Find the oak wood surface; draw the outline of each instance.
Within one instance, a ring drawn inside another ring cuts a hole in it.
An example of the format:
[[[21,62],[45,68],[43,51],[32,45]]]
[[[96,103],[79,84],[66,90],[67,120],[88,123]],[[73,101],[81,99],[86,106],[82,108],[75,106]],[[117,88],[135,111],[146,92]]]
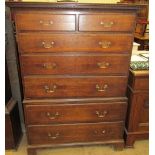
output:
[[[54,77],[52,76],[45,76],[41,77],[37,76],[36,77],[30,76],[31,77],[26,76],[28,77],[24,77],[24,90],[25,98],[62,98],[67,97],[65,98],[74,97],[76,98],[81,97],[114,97],[114,96],[118,97],[125,96],[127,77],[125,76],[118,76],[112,77],[114,76],[90,77],[85,77],[59,76]],[[97,84],[98,86],[100,88],[97,88]],[[54,92],[49,92],[49,91],[53,91]]]
[[[86,123],[84,122],[91,123],[107,121],[119,121],[123,120],[126,112],[126,106],[127,106],[126,102],[115,102],[113,103],[104,103],[76,104],[52,104],[52,105],[45,103],[37,105],[38,104],[32,105],[25,105],[24,110],[25,108],[25,116],[26,124],[29,125],[49,124],[57,124],[62,123],[60,124],[71,123]]]
[[[140,74],[140,71],[131,71],[130,69],[130,74],[128,82],[127,96],[129,99],[127,114],[126,125],[125,139],[126,141],[126,147],[133,147],[135,141],[140,139],[144,139],[148,138],[149,128],[149,89],[148,91],[149,85],[149,75],[147,71],[142,71]]]
[[[30,126],[27,127],[28,133],[28,144],[60,144],[64,143],[81,142],[100,141],[104,141],[113,139],[114,140],[120,139],[122,138],[123,126],[123,122],[115,122],[111,123],[100,123],[86,124],[66,125],[58,125]]]
[[[127,75],[128,71],[128,67],[129,57],[128,55],[100,55],[72,55],[47,55],[43,54],[45,55],[23,55],[19,58],[21,58],[21,69],[24,76],[27,75],[47,75],[70,74],[74,75],[78,74],[85,75],[91,74],[89,75],[105,75],[110,74],[108,75],[114,74],[118,74],[116,75],[122,74]]]
[[[50,146],[54,147],[59,146],[65,146],[93,144],[112,144],[121,149],[123,145],[123,139],[124,119],[126,111],[126,97],[125,93],[127,85],[127,79],[129,63],[132,48],[133,36],[133,32],[135,25],[136,10],[139,8],[132,5],[115,5],[68,3],[61,3],[5,2],[11,8],[12,14],[12,20],[15,21],[17,37],[24,92],[24,100],[25,114],[28,124],[26,123],[28,139],[28,155],[36,154],[36,149]],[[59,122],[51,125],[46,116],[59,120]],[[96,116],[104,118],[101,122],[97,120]],[[108,113],[106,115],[104,109],[108,109]],[[98,110],[99,113],[94,114],[94,110]],[[96,65],[100,60],[103,64]],[[96,68],[101,65],[104,68]],[[42,64],[46,70],[42,69]],[[58,118],[56,116],[64,116]],[[105,69],[105,63],[107,68]],[[44,115],[47,109],[46,115]]]
[[[111,34],[113,33],[105,34],[75,34],[68,34],[59,34],[39,33],[21,33],[17,35],[19,51],[21,53],[44,53],[49,52],[47,53],[60,52],[94,52],[115,53],[127,53],[131,50],[131,46],[133,38],[131,34]]]
[[[44,30],[53,31],[74,31],[75,29],[75,15],[64,15],[60,14],[52,15],[45,11],[42,12],[37,14],[32,12],[28,13],[17,13],[15,17],[16,21],[16,28],[19,30],[37,30],[46,31]]]
[[[134,14],[110,13],[104,13],[103,15],[99,14],[90,14],[84,15],[86,14],[80,15],[79,16],[79,31],[121,31],[123,32],[128,31],[128,32],[132,31],[134,27],[133,27],[135,20],[135,16]]]

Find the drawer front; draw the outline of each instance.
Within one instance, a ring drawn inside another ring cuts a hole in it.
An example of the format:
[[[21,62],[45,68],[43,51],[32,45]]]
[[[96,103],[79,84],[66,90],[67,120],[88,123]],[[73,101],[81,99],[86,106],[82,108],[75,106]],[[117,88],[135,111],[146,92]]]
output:
[[[124,120],[126,109],[127,103],[125,102],[115,102],[113,103],[100,103],[70,104],[58,104],[52,105],[44,103],[40,105],[36,104],[30,105],[25,105],[25,108],[26,124],[31,125],[48,124],[65,123],[63,124],[70,123],[83,123],[87,122],[88,123],[92,123],[106,121],[119,121]]]
[[[42,31],[46,30],[53,31],[75,31],[75,15],[69,15],[55,14],[51,14],[45,11],[41,11],[43,12],[31,13],[17,13],[15,17],[16,22],[16,26],[17,30],[34,30]]]
[[[74,55],[68,56],[62,55],[58,56],[44,55],[30,55],[32,56],[27,55],[23,55],[22,57],[21,55],[21,68],[24,76],[25,75],[40,75],[61,74],[87,74],[91,74],[95,75],[102,74],[127,74],[128,69],[129,57],[128,55],[114,55],[86,56],[88,55],[82,56],[72,56]]]
[[[136,77],[134,83],[134,90],[148,90],[149,88],[149,77],[147,76],[145,77]]]
[[[134,130],[142,132],[145,131],[149,131],[149,92],[146,93],[142,92],[144,93],[140,92],[142,93],[137,93],[133,94],[133,104],[137,104],[135,105],[135,109],[133,109],[133,113],[132,113],[134,117],[134,119],[133,117],[134,121],[133,124],[131,124]]]
[[[141,116],[139,122],[139,131],[149,131],[149,92],[147,93],[143,93],[141,97],[140,95],[138,101],[139,99],[139,105],[141,102],[141,106],[140,111],[141,115],[139,116]]]
[[[23,33],[25,34],[20,34],[18,35],[18,39],[19,51],[22,53],[33,53],[31,52],[37,53],[44,52],[42,53],[49,52],[81,52],[79,51],[86,52],[111,52],[116,53],[120,52],[127,53],[131,50],[132,44],[132,38],[133,38],[131,34],[110,34],[112,33],[106,34],[45,34],[27,33]]]
[[[97,141],[116,140],[121,139],[123,134],[123,123],[121,122],[119,123],[105,123],[91,124],[87,124],[67,125],[61,125],[37,126],[32,126],[27,128],[28,134],[28,143],[31,144],[57,144],[83,142]]]
[[[105,13],[103,14],[98,14],[92,15],[94,14],[84,15],[79,15],[79,31],[132,31],[134,30],[135,20],[135,16],[134,14],[110,13]]]
[[[48,76],[42,77],[37,76],[33,77],[24,77],[24,92],[25,98],[55,98],[60,97],[58,98],[77,97],[118,97],[125,96],[126,87],[127,81],[127,77],[123,76],[118,76],[120,77],[114,76],[109,76],[103,77],[105,76],[99,77],[82,77],[62,76],[58,76],[54,77],[52,76]]]

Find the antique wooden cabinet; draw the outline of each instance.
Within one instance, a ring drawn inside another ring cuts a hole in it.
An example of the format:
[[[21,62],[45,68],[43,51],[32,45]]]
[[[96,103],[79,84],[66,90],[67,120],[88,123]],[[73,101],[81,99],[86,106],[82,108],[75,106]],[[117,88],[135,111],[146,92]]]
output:
[[[11,86],[10,81],[10,77],[8,71],[8,66],[6,60],[5,62],[5,148],[6,150],[11,149],[17,149],[19,143],[22,136],[22,131],[20,122],[19,111],[18,105],[17,101],[14,100],[12,96]],[[7,47],[6,48],[7,50]]]
[[[142,70],[136,71],[130,70],[129,75],[128,87],[127,91],[127,95],[129,100],[127,116],[125,133],[126,147],[133,147],[135,140],[144,139],[148,138],[149,134],[149,71]]]
[[[121,5],[88,4],[74,3],[49,3],[9,2],[6,4],[11,8],[12,14],[12,18],[15,23],[22,79],[23,84],[25,121],[27,130],[28,145],[28,155],[36,154],[36,149],[41,148],[78,145],[99,144],[112,144],[117,148],[123,148],[124,144],[123,136],[124,130],[124,122],[126,113],[127,103],[126,91],[128,78],[128,72],[133,40],[133,33],[135,28],[136,12],[137,8],[133,6]]]

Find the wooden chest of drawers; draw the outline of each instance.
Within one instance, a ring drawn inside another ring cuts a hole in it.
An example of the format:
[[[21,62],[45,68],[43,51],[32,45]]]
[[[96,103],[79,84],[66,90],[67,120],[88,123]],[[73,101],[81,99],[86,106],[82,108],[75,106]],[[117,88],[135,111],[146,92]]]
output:
[[[128,110],[127,114],[126,127],[125,133],[126,147],[133,147],[135,140],[146,139],[149,137],[149,71],[145,70],[137,71],[130,70],[129,74],[128,87],[127,91],[127,95],[129,99]]]
[[[123,138],[124,126],[127,104],[127,99],[125,94],[127,85],[129,64],[132,47],[133,35],[137,8],[132,6],[120,5],[105,5],[70,3],[65,4],[61,3],[21,3],[11,2],[7,4],[11,7],[13,14],[13,20],[15,21],[22,79],[23,83],[25,121],[27,130],[28,142],[28,151],[29,155],[36,154],[35,149],[38,148],[90,144],[112,144],[118,148],[122,148],[124,143]]]

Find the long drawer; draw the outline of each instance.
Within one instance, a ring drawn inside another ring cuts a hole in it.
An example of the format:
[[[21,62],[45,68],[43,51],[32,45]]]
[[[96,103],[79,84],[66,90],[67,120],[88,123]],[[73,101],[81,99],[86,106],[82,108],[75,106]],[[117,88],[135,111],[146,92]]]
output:
[[[99,75],[104,74],[127,74],[128,67],[129,57],[128,55],[101,55],[97,56],[91,55],[80,56],[82,55],[75,56],[75,54],[73,55],[55,55],[57,56],[49,55],[22,55],[21,58],[21,67],[23,75],[40,75],[61,74],[87,74]]]
[[[34,126],[29,126],[27,127],[28,141],[29,144],[58,144],[80,142],[100,141],[115,140],[121,139],[123,134],[123,122],[117,122],[115,123],[100,123],[86,124],[66,125],[54,125]]]
[[[35,13],[31,12],[27,13],[17,13],[15,17],[16,21],[16,26],[17,30],[23,30],[46,31],[75,31],[75,15],[67,14],[69,15],[57,14],[51,14],[47,11],[39,11]]]
[[[127,81],[127,77],[125,76],[98,76],[94,77],[94,76],[89,77],[85,76],[81,77],[67,76],[27,76],[25,77],[24,78],[24,94],[25,98],[51,98],[49,97],[55,98],[60,97],[58,98],[79,97],[114,97],[112,96],[118,97],[125,96],[126,87]]]
[[[79,31],[123,31],[121,32],[128,31],[133,31],[135,22],[135,15],[133,14],[129,14],[123,13],[125,14],[119,13],[105,13],[103,14],[87,14],[79,15]]]
[[[54,124],[61,123],[65,124],[66,123],[86,123],[84,122],[91,123],[106,121],[110,121],[108,122],[115,121],[119,121],[124,120],[126,109],[127,103],[125,102],[114,102],[112,103],[100,103],[70,104],[57,104],[51,105],[46,103],[40,104],[38,105],[37,103],[30,105],[25,105],[24,110],[25,110],[25,114],[26,124],[29,125],[49,124]]]
[[[110,53],[108,52],[119,53],[127,53],[131,50],[132,46],[132,42],[133,38],[132,34],[115,34],[111,33],[107,34],[59,34],[39,33],[19,33],[17,37],[18,39],[19,52],[24,53],[38,53],[43,52],[41,53],[50,52],[100,52],[105,52]]]

